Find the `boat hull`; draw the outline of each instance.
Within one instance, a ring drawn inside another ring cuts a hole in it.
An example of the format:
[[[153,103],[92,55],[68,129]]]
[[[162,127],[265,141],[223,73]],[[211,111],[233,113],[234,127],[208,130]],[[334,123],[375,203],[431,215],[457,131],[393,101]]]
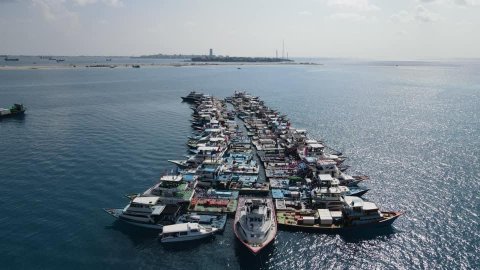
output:
[[[163,243],[178,243],[192,241],[205,239],[213,236],[215,232],[215,231],[204,234],[202,234],[190,236],[181,237],[167,238],[161,238],[161,240],[159,240]]]
[[[160,224],[146,223],[135,221],[130,220],[122,217],[123,209],[115,209],[105,208],[103,210],[118,220],[135,226],[149,229],[162,230],[163,226],[163,225]]]
[[[245,204],[246,197],[240,197],[238,200],[238,204],[234,222],[233,223],[233,229],[237,239],[249,250],[255,255],[259,253],[266,247],[275,239],[277,231],[277,221],[272,199],[267,197],[267,202],[268,206],[272,209],[272,213],[273,225],[269,234],[265,240],[261,245],[257,246],[253,246],[244,240],[244,238],[242,235],[240,226],[240,210]]]
[[[347,195],[350,196],[355,196],[360,197],[362,196],[370,190],[368,189],[351,189],[349,194]]]
[[[365,224],[357,225],[334,225],[330,226],[312,225],[287,224],[283,223],[278,223],[279,228],[286,230],[301,231],[321,233],[330,234],[336,234],[340,233],[353,231],[374,229],[379,228],[391,226],[395,220],[403,214],[402,212],[382,212],[382,213],[391,215],[391,217],[386,218],[377,222]]]
[[[25,111],[25,110],[21,111],[20,111],[4,115],[0,115],[0,119],[9,118],[17,117],[22,116],[24,115]]]
[[[168,160],[168,162],[170,162],[178,166],[179,168],[184,169],[189,167],[187,163],[183,160]]]

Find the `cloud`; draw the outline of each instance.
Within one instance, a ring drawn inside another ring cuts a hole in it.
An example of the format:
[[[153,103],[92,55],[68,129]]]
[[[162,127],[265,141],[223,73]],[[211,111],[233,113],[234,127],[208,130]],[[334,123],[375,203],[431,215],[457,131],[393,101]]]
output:
[[[32,0],[33,6],[39,9],[44,19],[48,21],[52,21],[67,20],[71,23],[78,24],[78,14],[67,9],[65,5],[65,0]]]
[[[120,0],[105,0],[101,1],[108,5],[112,6],[117,7],[123,6],[123,2]]]
[[[461,6],[475,6],[480,5],[480,1],[476,0],[453,0],[454,3]]]
[[[390,17],[391,21],[396,22],[400,22],[404,23],[409,22],[413,20],[413,18],[410,13],[404,10],[403,10],[395,14],[391,15]]]
[[[440,16],[434,12],[430,11],[422,5],[418,5],[412,12],[410,12],[403,10],[397,13],[390,16],[390,20],[393,22],[408,23],[408,22],[417,21],[425,23],[434,22],[439,20]]]
[[[457,21],[456,25],[461,26],[471,26],[476,25],[472,22],[467,20],[462,20],[458,22]]]
[[[380,10],[380,8],[379,7],[375,5],[370,3],[369,0],[328,0],[326,5],[333,7],[341,9],[345,9],[359,11],[373,11]]]
[[[459,6],[475,6],[480,5],[480,0],[417,0],[418,2],[427,4],[430,3],[438,3],[446,5],[450,5],[453,4]]]
[[[83,6],[95,3],[98,1],[96,0],[73,0],[73,1],[76,5]]]
[[[339,20],[358,21],[363,21],[367,19],[367,17],[366,16],[355,13],[336,13],[327,17],[328,19]]]
[[[123,5],[123,2],[119,0],[31,0],[32,6],[38,9],[45,20],[50,22],[55,21],[59,21],[61,20],[68,24],[68,26],[80,26],[79,14],[71,10],[72,6],[68,4],[72,3],[78,6],[85,6],[90,4],[101,3],[109,6],[118,7]],[[6,0],[0,0],[1,2]]]
[[[101,3],[102,3],[109,6],[115,7],[119,7],[123,6],[123,2],[120,0],[72,0],[76,5],[80,6],[84,6],[92,4]]]
[[[302,16],[310,16],[313,14],[309,11],[300,11],[296,13],[299,15]]]
[[[422,5],[418,5],[415,10],[414,17],[417,20],[423,22],[433,22],[438,20],[439,18],[438,14],[432,12],[428,10]]]

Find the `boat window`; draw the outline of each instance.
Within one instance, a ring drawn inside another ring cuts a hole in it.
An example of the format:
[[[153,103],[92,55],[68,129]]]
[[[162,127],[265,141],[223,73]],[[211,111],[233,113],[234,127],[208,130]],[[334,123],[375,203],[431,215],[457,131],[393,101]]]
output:
[[[196,229],[191,229],[191,232],[198,232],[198,230]]]
[[[179,234],[180,236],[189,234],[186,232],[180,232]]]

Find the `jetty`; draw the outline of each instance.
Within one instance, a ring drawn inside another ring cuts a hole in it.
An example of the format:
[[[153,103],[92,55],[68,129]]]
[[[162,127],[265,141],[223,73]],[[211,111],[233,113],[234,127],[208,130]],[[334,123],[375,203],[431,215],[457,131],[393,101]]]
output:
[[[182,215],[188,214],[235,217],[234,228],[242,228],[236,225],[242,218],[237,211],[249,213],[251,205],[259,205],[265,209],[262,216],[276,234],[276,228],[312,231],[323,233],[338,233],[348,230],[362,230],[391,225],[402,213],[397,211],[381,211],[376,204],[361,198],[369,189],[363,185],[369,176],[348,174],[347,157],[327,144],[324,140],[311,137],[307,130],[294,127],[287,116],[274,109],[268,107],[260,98],[243,91],[235,91],[232,96],[222,99],[194,91],[184,97],[182,102],[189,105],[192,110],[192,117],[191,121],[192,133],[185,142],[190,154],[183,160],[169,160],[176,166],[170,172],[161,176],[158,182],[144,192],[128,196],[130,202],[124,209],[105,209],[108,213],[131,224],[158,229],[171,224]],[[243,235],[248,238],[244,233],[235,231],[236,236]],[[135,209],[133,214],[128,209]],[[165,212],[168,206],[171,211]],[[143,212],[140,216],[138,208]]]

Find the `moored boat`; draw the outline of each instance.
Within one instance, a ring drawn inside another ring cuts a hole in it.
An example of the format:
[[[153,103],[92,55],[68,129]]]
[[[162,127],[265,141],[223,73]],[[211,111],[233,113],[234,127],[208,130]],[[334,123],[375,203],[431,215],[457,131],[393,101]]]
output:
[[[190,241],[202,239],[212,236],[219,229],[210,227],[205,227],[197,223],[182,223],[180,224],[168,225],[163,227],[163,231],[159,234],[162,243],[182,242],[186,241]]]
[[[225,227],[227,220],[227,215],[225,214],[220,215],[216,215],[197,213],[191,212],[193,213],[188,213],[181,215],[178,219],[176,223],[178,224],[187,223],[197,223],[207,228],[215,228],[219,230],[217,231],[223,231]]]
[[[350,196],[345,196],[345,205],[342,211],[325,209],[320,209],[316,210],[310,209],[306,209],[298,211],[281,211],[277,212],[277,222],[280,227],[288,229],[292,229],[322,232],[327,233],[336,233],[344,231],[344,230],[374,228],[389,226],[404,212],[388,211],[380,211],[374,203],[365,201],[358,197]]]
[[[174,205],[165,205],[160,203],[160,197],[156,196],[138,196],[133,198],[129,204],[124,209],[114,209],[108,208],[104,209],[107,213],[120,220],[132,225],[153,229],[162,229],[164,225],[174,224],[180,212],[180,206]]]
[[[272,200],[271,198],[255,198],[239,197],[238,204],[233,226],[234,232],[238,240],[254,254],[257,254],[270,243],[274,240],[277,232],[277,221]]]
[[[10,58],[7,56],[5,56],[4,60],[7,61],[19,61],[19,58]]]

